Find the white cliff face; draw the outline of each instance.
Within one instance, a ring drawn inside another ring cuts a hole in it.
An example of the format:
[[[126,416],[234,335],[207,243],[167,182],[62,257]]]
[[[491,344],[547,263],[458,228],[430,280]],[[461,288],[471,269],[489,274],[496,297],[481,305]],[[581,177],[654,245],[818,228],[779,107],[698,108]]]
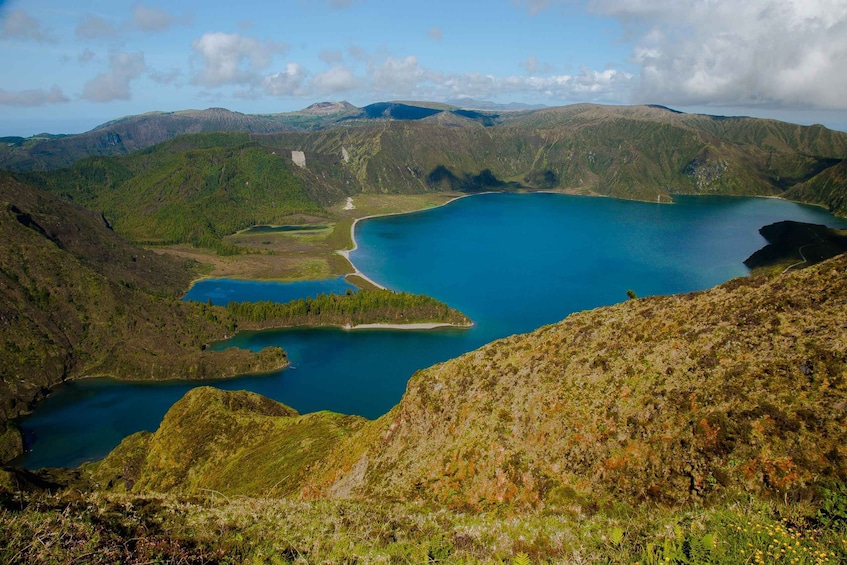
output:
[[[302,168],[306,168],[306,160],[305,155],[303,151],[291,151],[291,157],[294,164]]]

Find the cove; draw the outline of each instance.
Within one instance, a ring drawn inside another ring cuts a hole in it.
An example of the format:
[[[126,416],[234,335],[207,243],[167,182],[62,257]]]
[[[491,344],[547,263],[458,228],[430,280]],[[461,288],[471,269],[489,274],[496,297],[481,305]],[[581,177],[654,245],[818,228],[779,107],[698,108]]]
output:
[[[226,344],[255,349],[277,344],[287,349],[292,367],[276,374],[204,383],[136,384],[89,378],[63,385],[21,423],[30,451],[22,462],[26,467],[71,466],[103,456],[125,436],[141,429],[155,430],[168,407],[192,387],[208,383],[223,389],[249,389],[289,405],[304,413],[323,409],[378,418],[399,401],[413,372],[473,349],[498,338],[559,321],[572,312],[624,301],[629,288],[641,296],[701,290],[748,273],[742,261],[765,244],[757,229],[767,224],[787,219],[847,228],[847,221],[832,217],[823,209],[778,200],[726,197],[685,197],[670,205],[551,194],[495,194],[460,199],[440,208],[410,214],[369,219],[356,225],[357,248],[350,257],[361,271],[390,289],[429,294],[463,311],[476,323],[472,329],[416,332],[376,330],[347,332],[333,329],[290,330],[240,333]],[[238,294],[239,282],[217,280],[214,292]]]

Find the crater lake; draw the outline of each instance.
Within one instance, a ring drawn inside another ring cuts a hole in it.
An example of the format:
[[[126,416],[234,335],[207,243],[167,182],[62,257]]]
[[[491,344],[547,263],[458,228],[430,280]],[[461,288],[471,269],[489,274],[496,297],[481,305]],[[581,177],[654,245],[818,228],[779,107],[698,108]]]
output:
[[[679,197],[673,205],[543,193],[525,194],[494,193],[462,198],[436,209],[359,221],[355,231],[358,248],[349,255],[358,268],[375,281],[391,289],[428,294],[467,314],[476,324],[471,328],[421,331],[387,330],[295,329],[240,333],[224,345],[256,349],[279,344],[289,353],[290,367],[278,373],[211,382],[124,383],[108,379],[84,379],[61,385],[28,416],[19,420],[29,450],[19,463],[28,468],[71,466],[103,457],[126,436],[140,430],[155,430],[167,409],[189,389],[206,383],[228,390],[249,389],[293,407],[302,413],[327,410],[378,418],[399,401],[414,371],[459,355],[493,340],[562,320],[568,314],[626,300],[628,289],[641,296],[702,290],[748,273],[742,261],[766,243],[757,232],[762,226],[785,219],[847,228],[847,221],[832,216],[822,209],[774,199],[722,197]],[[346,283],[337,279],[293,286],[219,279],[192,287],[188,299],[219,303],[275,297],[296,298],[331,289],[344,290]]]

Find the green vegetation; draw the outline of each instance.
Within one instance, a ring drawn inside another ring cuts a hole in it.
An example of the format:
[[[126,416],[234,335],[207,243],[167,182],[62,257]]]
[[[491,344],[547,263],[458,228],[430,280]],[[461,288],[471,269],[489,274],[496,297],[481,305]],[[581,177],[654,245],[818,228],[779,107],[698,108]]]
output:
[[[86,492],[84,487],[50,493],[0,489],[0,563],[197,563],[309,563],[384,562],[413,564],[431,562],[465,563],[540,564],[570,562],[601,563],[711,563],[732,565],[788,563],[837,565],[847,560],[847,534],[844,529],[827,526],[816,518],[815,503],[800,504],[761,500],[742,494],[709,506],[675,509],[654,506],[618,504],[598,508],[574,502],[567,507],[517,512],[507,509],[472,513],[403,502],[339,500],[298,500],[290,498],[227,496],[209,490],[187,495]]]
[[[180,295],[196,275],[195,265],[158,255],[130,245],[106,227],[101,216],[19,183],[4,175],[0,179],[0,375],[0,453],[5,461],[21,452],[20,438],[15,430],[7,428],[7,421],[27,412],[51,387],[65,380],[90,375],[109,375],[118,379],[217,378],[278,369],[288,364],[283,351],[273,347],[257,354],[234,348],[219,352],[205,350],[205,344],[227,337],[235,329],[224,309],[183,302]]]
[[[185,243],[227,254],[245,252],[245,247],[223,242],[225,236],[258,224],[284,224],[291,214],[311,214],[328,220],[325,208],[353,194],[419,194],[448,191],[540,189],[645,200],[669,200],[675,194],[777,195],[827,206],[835,213],[844,213],[847,135],[817,126],[810,127],[750,118],[725,119],[676,113],[653,107],[605,107],[586,104],[532,111],[497,114],[458,111],[451,108],[392,103],[372,105],[358,113],[344,105],[292,114],[311,122],[314,131],[264,133],[222,132],[183,136],[128,155],[82,159],[66,169],[23,174],[19,177],[104,214],[117,231],[137,243],[160,245]],[[306,154],[306,168],[293,166],[290,155],[295,150]],[[254,119],[278,126],[281,116]],[[128,119],[108,127],[133,123]]]
[[[238,253],[240,248],[222,243],[222,237],[257,224],[282,224],[287,216],[298,213],[323,213],[323,208],[311,200],[282,158],[271,151],[247,140],[247,135],[214,133],[182,138],[125,157],[85,159],[68,169],[47,173],[31,173],[21,178],[103,214],[118,233],[138,244],[157,245],[184,243],[214,249],[222,254]]]
[[[847,216],[847,192],[844,187],[847,183],[847,160],[842,160],[815,176],[793,187],[786,193],[786,197],[799,201],[823,205],[832,213],[842,216]]]
[[[311,465],[323,458],[345,437],[361,428],[364,418],[322,412],[301,416],[293,409],[256,394],[244,391],[226,392],[207,387],[199,387],[192,390],[169,410],[159,430],[154,434],[143,432],[127,437],[105,461],[90,466],[92,479],[99,488],[123,491],[218,491],[229,495],[262,492],[265,496],[280,497],[296,495],[309,484]]]
[[[299,326],[355,326],[361,324],[383,323],[396,324],[425,323],[446,323],[463,326],[470,325],[468,318],[456,310],[428,296],[378,289],[365,290],[341,296],[332,294],[297,300],[284,304],[266,301],[253,303],[230,303],[226,311],[239,321],[239,328],[251,327],[250,323],[260,328]]]
[[[400,405],[375,422],[327,413],[300,416],[289,408],[251,393],[196,388],[173,406],[156,432],[131,435],[103,461],[63,475],[6,473],[2,542],[15,552],[7,561],[66,560],[85,551],[127,556],[120,548],[135,547],[145,559],[229,559],[233,562],[336,562],[357,558],[365,561],[547,563],[566,561],[642,563],[840,563],[847,557],[847,513],[844,403],[847,399],[844,311],[847,306],[847,256],[843,255],[802,270],[732,281],[708,291],[680,296],[643,298],[575,315],[526,335],[507,338],[415,374]],[[59,495],[33,493],[46,487]]]

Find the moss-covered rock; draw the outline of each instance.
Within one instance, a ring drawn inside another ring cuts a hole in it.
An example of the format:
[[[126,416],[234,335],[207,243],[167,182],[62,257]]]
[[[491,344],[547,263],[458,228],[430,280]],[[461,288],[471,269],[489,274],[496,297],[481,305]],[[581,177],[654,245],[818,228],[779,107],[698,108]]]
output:
[[[199,387],[189,392],[169,410],[158,430],[152,434],[141,433],[128,437],[103,461],[90,467],[92,478],[101,485],[118,490],[169,492],[217,491],[227,494],[299,495],[301,491],[310,489],[311,466],[325,457],[338,442],[359,429],[364,422],[362,418],[322,412],[301,416],[291,408],[254,393],[243,391],[229,392],[207,387]]]

